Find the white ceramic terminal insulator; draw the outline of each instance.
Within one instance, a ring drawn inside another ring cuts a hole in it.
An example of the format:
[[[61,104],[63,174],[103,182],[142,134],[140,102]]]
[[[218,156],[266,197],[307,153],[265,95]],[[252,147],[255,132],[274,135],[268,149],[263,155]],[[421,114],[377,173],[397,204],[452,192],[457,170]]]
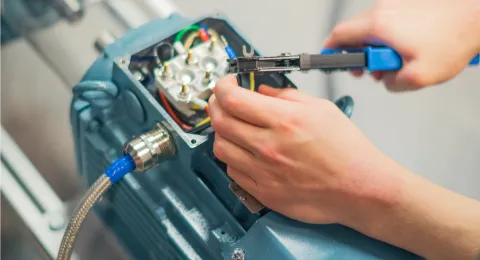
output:
[[[205,110],[206,106],[207,108],[208,103],[204,100],[197,97],[193,98],[192,99],[190,102],[194,104],[199,106],[201,109]]]
[[[178,52],[176,53],[183,54],[187,53],[187,52],[185,48],[181,42],[177,42],[173,43],[173,45],[174,49]]]

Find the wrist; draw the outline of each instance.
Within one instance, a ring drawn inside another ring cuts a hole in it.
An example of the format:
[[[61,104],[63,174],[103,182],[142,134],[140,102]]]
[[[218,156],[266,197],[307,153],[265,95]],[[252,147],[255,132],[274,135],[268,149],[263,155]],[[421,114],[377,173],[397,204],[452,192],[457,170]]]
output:
[[[388,188],[392,191],[387,200],[380,198],[365,200],[358,204],[356,216],[341,224],[346,225],[366,235],[407,250],[428,259],[473,259],[480,251],[480,202],[465,197],[447,190],[430,182],[422,177],[415,175],[402,167],[398,165],[390,167],[390,171],[398,175],[397,184]]]
[[[365,162],[364,157],[361,164],[357,163],[351,165],[349,171],[359,179],[353,179],[353,183],[362,183],[361,185],[350,187],[346,187],[346,192],[350,202],[346,208],[348,212],[344,212],[340,220],[340,224],[350,227],[373,237],[377,230],[381,230],[388,220],[388,215],[393,211],[404,203],[408,180],[413,175],[385,155],[382,154],[370,159],[371,163]]]

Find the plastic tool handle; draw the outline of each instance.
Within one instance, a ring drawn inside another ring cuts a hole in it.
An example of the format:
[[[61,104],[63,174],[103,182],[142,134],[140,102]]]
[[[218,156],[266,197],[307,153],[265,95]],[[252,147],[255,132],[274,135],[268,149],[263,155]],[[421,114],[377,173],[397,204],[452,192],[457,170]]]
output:
[[[363,52],[366,58],[366,62],[365,66],[370,72],[377,71],[391,71],[400,70],[402,67],[402,60],[400,55],[396,51],[391,48],[387,47],[375,47],[371,46],[363,49],[356,49],[352,50],[346,49],[332,49],[324,50],[321,54],[326,54],[341,53],[345,52],[350,53],[354,53]],[[469,65],[471,66],[480,65],[480,54],[478,54],[470,61]]]
[[[396,51],[391,48],[385,47],[367,47],[363,50],[366,55],[366,66],[369,71],[392,71],[401,69],[402,65],[402,60],[400,56]],[[469,63],[470,66],[478,65],[480,62],[480,54],[477,54]]]

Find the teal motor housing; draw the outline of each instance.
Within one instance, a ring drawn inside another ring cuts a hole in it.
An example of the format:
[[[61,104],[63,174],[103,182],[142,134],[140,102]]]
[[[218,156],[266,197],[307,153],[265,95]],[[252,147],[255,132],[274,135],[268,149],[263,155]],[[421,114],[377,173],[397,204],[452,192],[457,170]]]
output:
[[[162,41],[170,39],[178,32],[191,24],[204,25],[214,29],[227,38],[235,52],[240,53],[243,44],[251,45],[226,19],[219,17],[207,17],[192,21],[178,15],[173,15],[166,19],[156,20],[125,34],[122,38],[107,46],[73,90],[74,95],[71,106],[71,121],[75,145],[78,170],[88,185],[92,184],[112,162],[123,154],[123,147],[126,142],[160,124],[169,131],[176,147],[176,156],[143,174],[130,174],[113,186],[111,190],[95,208],[95,212],[112,231],[133,259],[358,259],[414,259],[419,258],[411,253],[363,235],[349,228],[339,225],[315,225],[302,223],[288,218],[268,209],[252,214],[229,189],[230,180],[225,171],[225,165],[216,159],[212,151],[213,137],[212,132],[190,133],[179,127],[159,101],[156,90],[148,86],[148,80],[141,80],[131,67],[132,55],[141,53]],[[283,74],[273,74],[257,80],[278,87],[296,87]],[[347,98],[338,104],[348,114],[352,108],[345,103],[351,102]]]

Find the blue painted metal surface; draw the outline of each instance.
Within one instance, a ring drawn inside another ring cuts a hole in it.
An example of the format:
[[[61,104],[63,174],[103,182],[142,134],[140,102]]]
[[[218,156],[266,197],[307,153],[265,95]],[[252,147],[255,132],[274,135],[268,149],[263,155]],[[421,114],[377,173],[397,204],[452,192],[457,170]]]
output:
[[[367,237],[345,227],[337,225],[310,225],[291,220],[271,211],[265,214],[251,214],[236,198],[228,188],[229,179],[219,163],[213,157],[212,147],[213,137],[190,136],[186,138],[148,90],[143,86],[125,69],[128,65],[121,57],[140,51],[172,35],[193,22],[174,14],[168,19],[154,21],[130,32],[114,43],[106,47],[105,51],[94,63],[80,82],[74,89],[75,93],[71,108],[71,121],[75,144],[78,169],[90,186],[111,162],[122,155],[123,145],[133,137],[153,128],[158,121],[168,128],[176,144],[177,156],[144,174],[131,174],[126,176],[115,185],[103,201],[96,206],[96,212],[113,231],[134,259],[231,259],[234,249],[239,248],[244,250],[247,259],[416,259],[417,257],[405,251]],[[136,113],[129,113],[131,102],[125,102],[125,93],[135,96],[142,112],[142,121],[135,118]]]

